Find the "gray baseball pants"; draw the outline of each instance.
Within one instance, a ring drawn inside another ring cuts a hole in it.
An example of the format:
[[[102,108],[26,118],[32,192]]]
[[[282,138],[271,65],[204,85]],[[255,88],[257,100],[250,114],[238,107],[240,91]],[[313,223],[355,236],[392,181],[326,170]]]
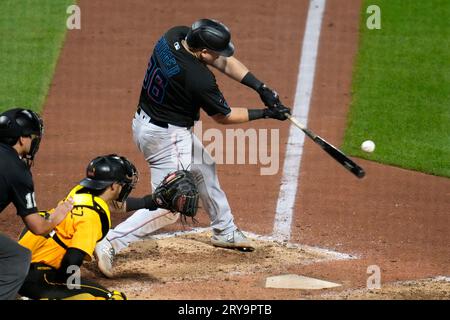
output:
[[[16,300],[17,294],[23,283],[28,273],[31,261],[31,252],[26,248],[20,245],[15,241],[0,233],[0,300]]]
[[[136,113],[132,123],[133,139],[139,149],[143,154],[150,168],[152,191],[162,181],[167,174],[183,168],[191,171],[197,179],[202,206],[209,215],[214,234],[226,234],[237,229],[227,198],[220,186],[216,171],[216,165],[209,153],[205,150],[200,140],[193,134],[192,129],[170,125],[169,128],[163,128],[149,122],[150,117],[141,110],[140,114]],[[172,213],[163,209],[152,211],[146,209],[136,210],[133,215],[118,225],[108,233],[107,238],[111,243],[116,253],[135,241],[141,240],[155,231],[177,221],[179,217],[179,213]]]

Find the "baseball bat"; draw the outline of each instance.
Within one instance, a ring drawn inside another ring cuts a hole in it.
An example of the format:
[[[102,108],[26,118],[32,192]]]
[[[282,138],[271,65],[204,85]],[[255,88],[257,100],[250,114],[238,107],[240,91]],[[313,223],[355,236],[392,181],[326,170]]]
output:
[[[359,178],[363,178],[365,176],[365,172],[362,168],[349,158],[341,151],[335,147],[319,136],[314,133],[297,120],[296,118],[286,113],[287,118],[297,127],[302,130],[305,134],[317,144],[328,154],[340,164],[352,173]]]

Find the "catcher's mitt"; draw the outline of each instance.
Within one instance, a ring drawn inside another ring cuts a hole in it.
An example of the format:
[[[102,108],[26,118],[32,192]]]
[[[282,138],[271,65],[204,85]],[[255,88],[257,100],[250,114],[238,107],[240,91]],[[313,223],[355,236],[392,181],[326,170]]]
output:
[[[152,197],[157,206],[161,208],[167,209],[173,212],[178,212],[187,217],[193,217],[197,214],[199,194],[197,186],[195,182],[195,179],[191,172],[184,170],[178,170],[178,171],[168,174],[158,186],[154,192]]]

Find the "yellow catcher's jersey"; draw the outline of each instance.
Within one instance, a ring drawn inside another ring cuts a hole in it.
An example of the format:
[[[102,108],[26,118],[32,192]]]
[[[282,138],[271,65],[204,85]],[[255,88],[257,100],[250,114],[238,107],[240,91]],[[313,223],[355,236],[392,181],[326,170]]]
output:
[[[79,185],[72,189],[67,198],[72,197],[74,201],[74,206],[72,210],[66,217],[54,230],[54,235],[45,237],[35,235],[29,231],[19,240],[19,244],[31,250],[32,254],[32,263],[44,263],[58,269],[67,248],[76,248],[85,252],[88,258],[91,259],[97,242],[104,238],[111,226],[110,212],[107,204],[103,199],[87,194],[82,194],[76,193],[84,187]],[[51,214],[54,209],[49,212]]]

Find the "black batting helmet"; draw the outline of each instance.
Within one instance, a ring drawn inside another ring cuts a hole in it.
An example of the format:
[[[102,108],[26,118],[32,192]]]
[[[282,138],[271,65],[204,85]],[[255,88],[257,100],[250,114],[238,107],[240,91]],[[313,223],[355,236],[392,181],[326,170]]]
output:
[[[186,37],[186,41],[190,48],[195,49],[208,49],[217,53],[222,56],[231,57],[234,53],[234,46],[231,40],[231,33],[227,27],[219,21],[210,19],[200,19],[193,23]]]
[[[86,170],[86,177],[80,183],[81,186],[91,189],[98,190],[102,190],[115,183],[122,185],[122,190],[117,200],[120,202],[124,202],[138,181],[138,173],[136,168],[127,158],[113,154],[109,155],[101,156],[97,157],[90,162]]]
[[[0,142],[2,142],[13,146],[17,141],[19,137],[30,137],[34,135],[30,149],[25,158],[31,164],[39,148],[44,129],[43,122],[40,116],[35,112],[31,110],[22,108],[16,108],[5,111],[0,115]]]

